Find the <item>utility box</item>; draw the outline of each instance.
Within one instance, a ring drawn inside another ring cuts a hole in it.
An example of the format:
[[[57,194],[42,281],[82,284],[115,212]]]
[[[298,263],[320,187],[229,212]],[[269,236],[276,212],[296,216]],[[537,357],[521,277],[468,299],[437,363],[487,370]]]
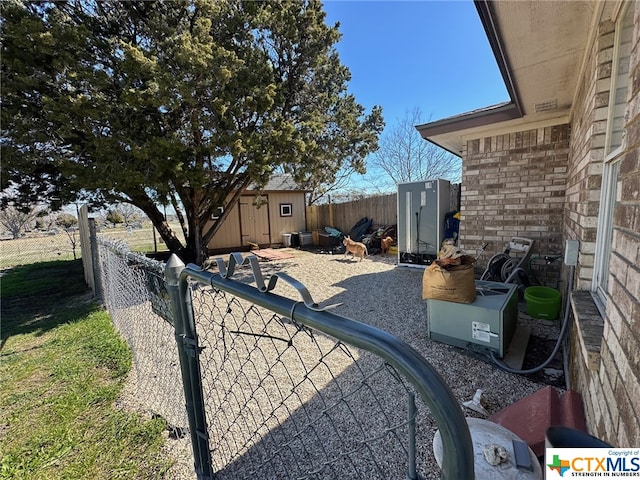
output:
[[[300,242],[300,246],[305,246],[314,244],[313,243],[313,236],[311,232],[298,232]]]
[[[436,179],[417,182],[401,183],[397,184],[397,200],[398,210],[397,214],[398,256],[398,265],[423,267],[432,263],[437,257],[438,252],[444,239],[444,223],[446,214],[450,211],[450,181],[442,179]]]
[[[456,303],[438,300],[427,300],[428,323],[429,335],[431,339],[462,348],[485,354],[492,352],[499,358],[504,357],[516,329],[518,316],[518,303],[517,284],[511,284],[477,280],[476,285],[476,300],[469,304]]]

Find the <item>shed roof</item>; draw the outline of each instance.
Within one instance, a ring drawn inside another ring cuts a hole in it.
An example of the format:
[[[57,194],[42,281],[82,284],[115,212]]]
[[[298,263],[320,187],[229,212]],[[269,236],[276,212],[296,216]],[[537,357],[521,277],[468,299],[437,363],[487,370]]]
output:
[[[303,194],[306,190],[300,187],[294,180],[292,175],[288,174],[281,174],[272,176],[265,186],[261,190],[258,185],[254,183],[248,187],[247,191],[275,192],[278,191],[298,191]]]

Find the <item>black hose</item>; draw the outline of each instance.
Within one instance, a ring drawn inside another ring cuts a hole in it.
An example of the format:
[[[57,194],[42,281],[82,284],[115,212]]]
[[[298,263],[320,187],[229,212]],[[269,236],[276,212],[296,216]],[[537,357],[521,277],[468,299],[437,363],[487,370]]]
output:
[[[538,372],[550,364],[561,347],[563,339],[567,332],[569,323],[570,302],[569,297],[573,287],[573,280],[575,267],[571,264],[570,269],[570,273],[568,281],[567,292],[565,296],[565,306],[563,314],[563,322],[558,339],[549,357],[541,364],[535,367],[526,370],[514,369],[510,367],[496,357],[493,351],[490,352],[490,356],[493,362],[501,369],[511,373],[522,374],[530,374]]]

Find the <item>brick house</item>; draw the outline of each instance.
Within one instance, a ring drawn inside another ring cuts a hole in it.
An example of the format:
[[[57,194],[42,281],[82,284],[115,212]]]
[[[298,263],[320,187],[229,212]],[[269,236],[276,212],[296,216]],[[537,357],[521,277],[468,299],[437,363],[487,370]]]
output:
[[[617,447],[640,447],[640,154],[640,1],[507,2],[480,0],[474,1],[511,99],[505,103],[417,126],[422,137],[463,158],[460,246],[474,252],[487,241],[499,252],[514,234],[535,239],[535,254],[563,253],[567,240],[579,241],[578,263],[570,280],[570,267],[562,267],[561,291],[572,284],[570,299],[572,324],[569,336],[568,385],[582,394],[589,432]],[[556,273],[536,264],[539,279],[551,286]]]

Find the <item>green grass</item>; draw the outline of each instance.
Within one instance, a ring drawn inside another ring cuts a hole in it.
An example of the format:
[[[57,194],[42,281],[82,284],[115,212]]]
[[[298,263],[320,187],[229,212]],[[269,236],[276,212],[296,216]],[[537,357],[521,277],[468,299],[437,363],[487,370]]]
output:
[[[0,284],[2,299],[2,343],[0,367],[2,386],[0,393],[0,479],[106,479],[161,478],[171,464],[161,453],[165,423],[160,419],[147,419],[114,406],[132,363],[131,352],[112,327],[109,315],[94,303],[84,282],[80,260],[34,264],[5,271]]]

